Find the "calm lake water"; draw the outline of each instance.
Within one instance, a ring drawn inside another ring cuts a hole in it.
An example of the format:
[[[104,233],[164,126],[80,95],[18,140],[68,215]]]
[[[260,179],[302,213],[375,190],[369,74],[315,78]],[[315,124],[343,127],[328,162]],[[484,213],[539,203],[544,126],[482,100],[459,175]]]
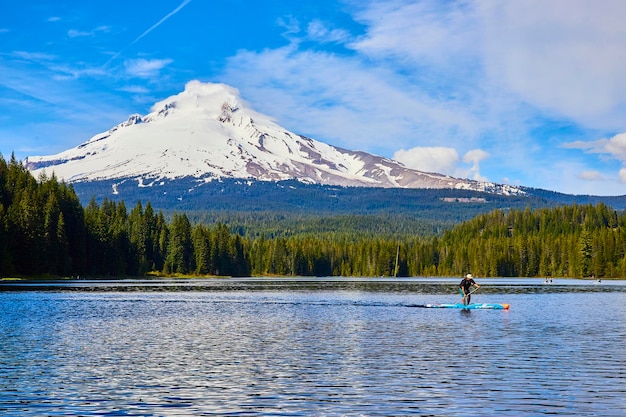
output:
[[[0,284],[0,414],[14,416],[304,416],[389,416],[393,415],[446,416],[535,416],[539,415],[626,416],[626,281],[592,282],[556,279],[551,285],[528,279],[476,279],[482,286],[473,297],[474,302],[511,303],[510,310],[467,310],[413,308],[414,304],[458,302],[458,279],[314,279],[306,280],[270,279],[29,283],[4,282]]]

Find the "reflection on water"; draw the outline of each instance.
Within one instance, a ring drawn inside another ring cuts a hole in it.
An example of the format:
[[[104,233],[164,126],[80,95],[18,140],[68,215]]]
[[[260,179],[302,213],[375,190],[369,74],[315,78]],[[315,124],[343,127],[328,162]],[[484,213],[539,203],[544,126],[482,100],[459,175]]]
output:
[[[615,281],[599,285],[578,281],[541,285],[539,280],[481,280],[483,285],[473,298],[477,302],[510,302],[511,311],[483,310],[474,311],[408,308],[412,303],[457,302],[457,279],[445,280],[256,280],[234,280],[87,282],[1,285],[0,296],[0,414],[16,416],[65,415],[284,415],[385,415],[587,415],[626,415],[626,351],[622,348],[626,335],[626,283]]]

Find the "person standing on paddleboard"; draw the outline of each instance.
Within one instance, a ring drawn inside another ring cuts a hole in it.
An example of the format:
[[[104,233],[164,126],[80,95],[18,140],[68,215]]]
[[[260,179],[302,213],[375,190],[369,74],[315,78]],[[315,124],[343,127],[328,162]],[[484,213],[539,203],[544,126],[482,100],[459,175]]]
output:
[[[479,288],[480,286],[474,280],[472,274],[467,274],[462,280],[459,286],[460,288],[460,292],[463,298],[463,305],[469,305],[471,301],[471,294],[470,290],[472,286]]]

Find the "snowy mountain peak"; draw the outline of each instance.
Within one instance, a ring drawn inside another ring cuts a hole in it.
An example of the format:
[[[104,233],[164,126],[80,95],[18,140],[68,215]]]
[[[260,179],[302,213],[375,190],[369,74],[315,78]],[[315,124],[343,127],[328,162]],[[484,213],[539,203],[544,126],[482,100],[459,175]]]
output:
[[[198,81],[192,81],[187,83],[183,92],[156,103],[152,108],[152,112],[148,117],[152,118],[169,116],[179,114],[187,115],[191,113],[198,113],[203,114],[211,118],[217,119],[221,114],[224,108],[238,109],[246,105],[241,98],[238,90],[234,88],[224,84],[203,83]]]
[[[182,92],[156,103],[148,115],[133,114],[125,121],[76,147],[55,155],[28,157],[24,163],[36,176],[43,171],[71,182],[105,180],[136,180],[140,187],[178,178],[193,177],[201,182],[219,178],[240,178],[272,181],[294,179],[310,183],[353,186],[420,188],[454,188],[517,194],[523,192],[515,187],[466,180],[408,169],[399,162],[362,152],[349,151],[298,135],[279,126],[269,117],[256,112],[241,98],[238,90],[227,85],[190,81]]]

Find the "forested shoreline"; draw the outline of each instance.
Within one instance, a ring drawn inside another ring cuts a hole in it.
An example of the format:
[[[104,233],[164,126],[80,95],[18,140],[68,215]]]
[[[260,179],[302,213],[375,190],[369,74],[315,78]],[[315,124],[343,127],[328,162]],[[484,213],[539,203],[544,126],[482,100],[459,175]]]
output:
[[[224,224],[192,224],[184,213],[174,213],[168,222],[162,212],[155,212],[150,203],[138,203],[129,211],[124,203],[105,200],[99,205],[93,198],[86,207],[82,206],[72,186],[58,181],[54,176],[36,179],[13,156],[8,163],[0,157],[0,277],[73,276],[105,277],[142,276],[148,273],[230,276],[269,275],[308,276],[457,276],[470,272],[478,276],[567,277],[626,277],[626,218],[624,212],[618,212],[601,203],[594,205],[574,205],[532,210],[497,210],[465,222],[437,236],[376,236],[354,232],[307,233],[274,237],[259,236],[247,237],[234,233]]]

